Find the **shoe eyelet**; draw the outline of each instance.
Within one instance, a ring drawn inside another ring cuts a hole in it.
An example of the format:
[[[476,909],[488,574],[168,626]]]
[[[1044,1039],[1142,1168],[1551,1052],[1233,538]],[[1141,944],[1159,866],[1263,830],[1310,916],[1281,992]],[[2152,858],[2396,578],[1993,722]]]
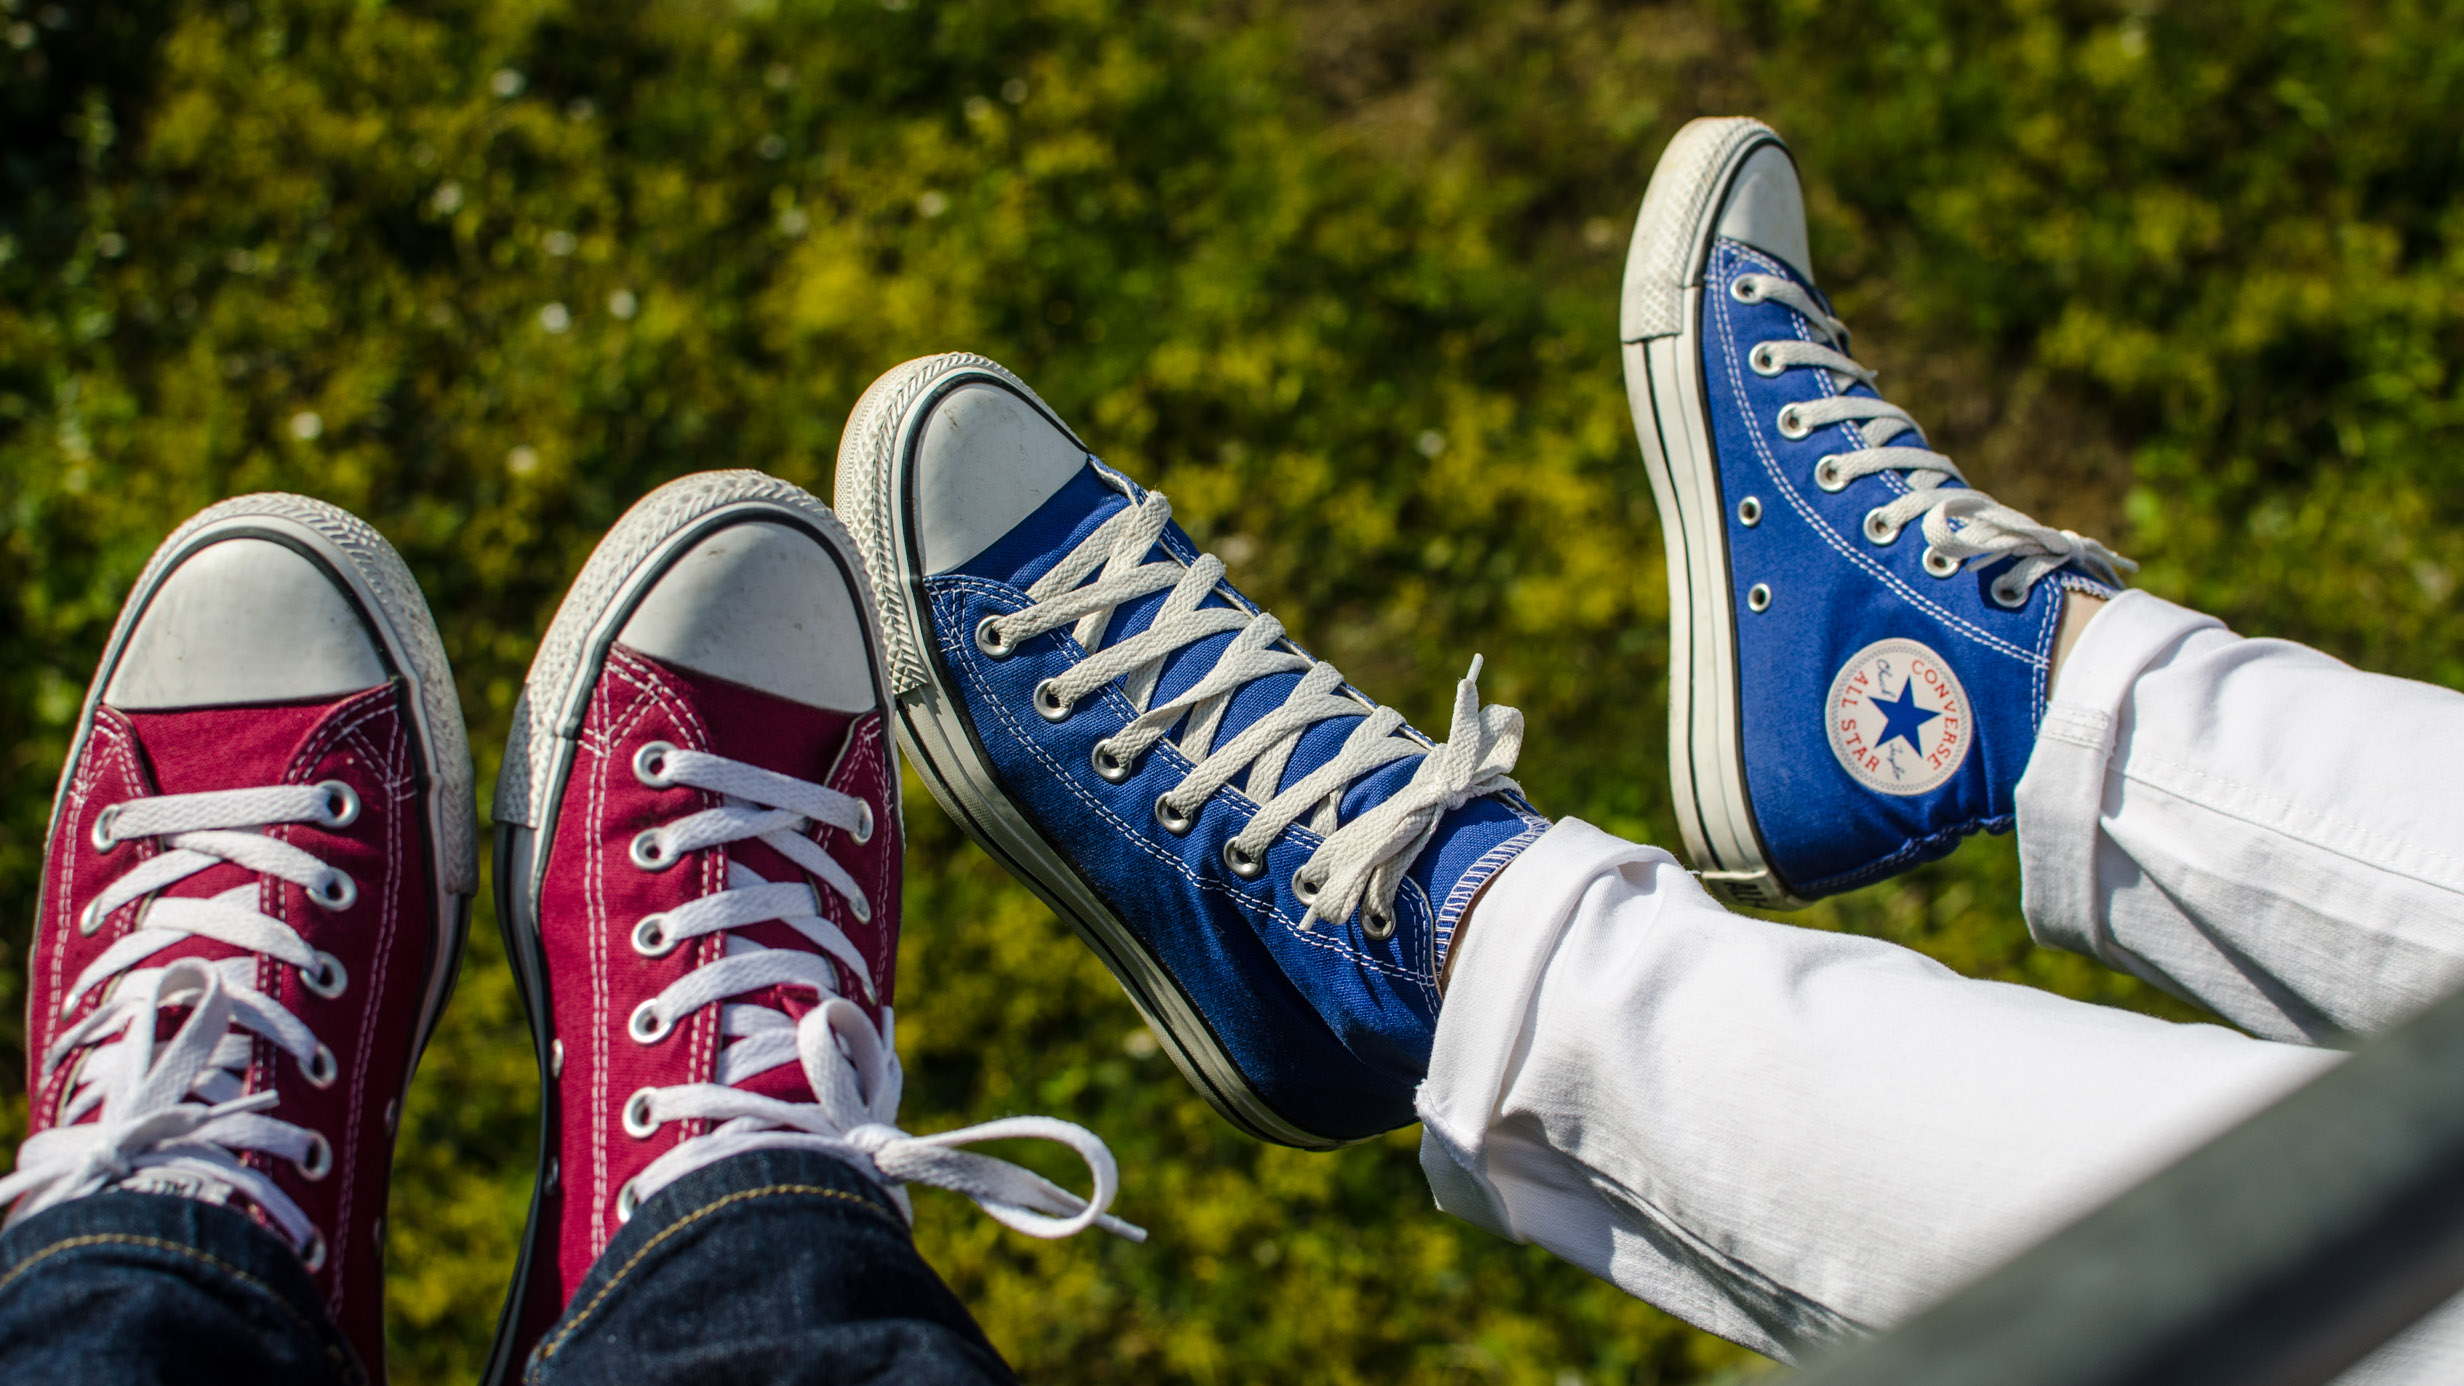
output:
[[[302,986],[317,996],[328,999],[339,996],[347,986],[347,974],[341,960],[331,953],[319,952],[316,956],[316,965],[313,970],[301,969]]]
[[[1929,545],[1924,552],[1922,564],[1927,573],[1937,579],[1948,579],[1960,571],[1961,563]]]
[[[1837,454],[1827,454],[1818,461],[1814,474],[1815,483],[1825,492],[1836,493],[1842,490],[1848,483]]]
[[[633,838],[629,851],[631,861],[637,868],[658,873],[672,867],[682,854],[669,851],[659,829],[646,829]]]
[[[90,841],[98,851],[107,853],[115,849],[120,840],[112,835],[111,828],[124,805],[114,804],[103,808],[97,815],[90,832]]]
[[[1313,905],[1323,889],[1323,883],[1309,879],[1307,865],[1305,865],[1293,874],[1290,882],[1292,890],[1301,903],[1305,905]]]
[[[847,898],[847,903],[858,922],[868,923],[872,922],[873,914],[868,900],[860,891],[855,895]]]
[[[347,828],[358,819],[362,806],[360,798],[350,785],[338,780],[326,780],[314,786],[327,795],[327,809],[318,822],[320,826],[330,829]]]
[[[1094,770],[1099,776],[1108,782],[1116,784],[1124,782],[1131,776],[1132,768],[1130,761],[1116,753],[1110,741],[1106,739],[1096,742],[1091,753],[1091,763]]]
[[[627,1134],[637,1139],[646,1139],[655,1134],[660,1124],[652,1115],[652,1101],[656,1094],[656,1088],[644,1087],[631,1094],[622,1110],[622,1125]]]
[[[322,1133],[311,1131],[310,1135],[313,1143],[306,1158],[295,1163],[301,1175],[311,1181],[321,1181],[331,1172],[333,1161],[333,1151],[330,1143]]]
[[[1763,513],[1762,505],[1758,498],[1749,495],[1740,501],[1737,510],[1739,522],[1744,526],[1750,528],[1758,525]]]
[[[1799,406],[1792,404],[1780,408],[1775,419],[1775,425],[1779,433],[1785,438],[1792,441],[1801,440],[1810,435],[1813,426],[1804,421]]]
[[[653,741],[640,747],[633,758],[632,767],[637,780],[646,787],[661,790],[675,787],[675,783],[666,773],[669,759],[678,749],[665,741]]]
[[[327,1242],[321,1231],[312,1228],[308,1244],[299,1252],[306,1268],[312,1275],[321,1271],[326,1263],[328,1253]]]
[[[629,1179],[619,1190],[615,1200],[615,1211],[617,1219],[620,1224],[628,1222],[639,1206],[639,1198],[636,1191],[635,1181]]]
[[[672,1030],[672,1023],[657,1010],[655,998],[643,1002],[634,1009],[628,1020],[628,1033],[635,1042],[646,1045],[656,1043],[666,1037]]]
[[[323,889],[313,886],[304,888],[304,893],[311,902],[327,910],[339,912],[350,909],[358,900],[358,891],[355,883],[349,875],[339,870],[330,870],[320,883]]]
[[[1764,297],[1759,276],[1747,274],[1732,280],[1730,286],[1730,296],[1738,302],[1748,304],[1758,303]]]
[[[852,842],[859,846],[869,843],[873,836],[876,825],[875,814],[869,801],[858,800],[859,822],[850,834]]]
[[[551,1040],[549,1060],[550,1076],[554,1078],[560,1078],[564,1066],[565,1052],[561,1039]]]
[[[1398,918],[1394,913],[1383,911],[1364,905],[1361,910],[1361,926],[1363,934],[1369,939],[1383,941],[1393,937],[1398,927]]]
[[[560,1159],[551,1155],[542,1176],[542,1183],[545,1188],[552,1190],[558,1185],[561,1168]]]
[[[639,955],[650,958],[664,957],[673,950],[678,940],[666,931],[667,915],[655,912],[641,917],[631,935],[632,946]]]
[[[1154,807],[1154,815],[1159,824],[1169,833],[1175,836],[1185,836],[1194,825],[1196,815],[1178,809],[1171,802],[1171,797],[1169,793],[1158,797]]]
[[[1786,368],[1778,361],[1774,343],[1765,342],[1755,346],[1749,354],[1749,366],[1759,375],[1766,377],[1775,377]]]
[[[91,902],[80,911],[78,918],[78,928],[80,935],[90,937],[99,930],[106,916],[96,908],[98,902]]]
[[[1054,679],[1046,679],[1035,686],[1031,699],[1038,714],[1047,722],[1056,724],[1066,720],[1074,713],[1074,704],[1060,698]]]
[[[1747,606],[1752,612],[1759,613],[1766,611],[1772,603],[1772,589],[1765,583],[1756,583],[1751,586],[1747,594]]]
[[[1226,841],[1222,851],[1222,856],[1227,866],[1236,877],[1245,880],[1256,880],[1264,874],[1266,867],[1266,858],[1263,852],[1253,856],[1247,853],[1240,845],[1238,839]]]
[[[1900,533],[1900,527],[1889,523],[1881,506],[1867,512],[1862,527],[1864,537],[1875,546],[1887,546],[1895,542]]]
[[[313,1087],[321,1089],[330,1087],[338,1076],[338,1061],[330,1048],[321,1042],[310,1062],[302,1067],[304,1076]]]
[[[2027,605],[2030,594],[2027,589],[2016,589],[1999,577],[1988,589],[1994,601],[2006,609],[2015,610],[2022,609]]]
[[[1005,637],[998,626],[999,615],[984,617],[976,626],[974,632],[974,641],[980,652],[992,659],[1005,659],[1015,652],[1016,644]]]

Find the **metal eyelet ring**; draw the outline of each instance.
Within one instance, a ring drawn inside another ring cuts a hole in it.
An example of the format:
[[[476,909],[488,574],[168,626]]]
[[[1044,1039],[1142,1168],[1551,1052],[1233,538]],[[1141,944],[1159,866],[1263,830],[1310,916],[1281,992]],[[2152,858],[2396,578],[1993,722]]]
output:
[[[558,1186],[561,1167],[560,1160],[556,1157],[551,1156],[542,1177],[542,1183],[545,1188],[552,1190]]]
[[[306,989],[318,996],[329,999],[339,996],[347,985],[347,974],[341,961],[332,953],[318,952],[314,969],[301,969],[301,980]]]
[[[1827,454],[1818,461],[1814,474],[1816,485],[1826,492],[1835,493],[1843,489],[1849,480],[1844,474],[1837,454]]]
[[[638,1208],[639,1202],[634,1181],[629,1180],[619,1189],[615,1202],[616,1216],[620,1224],[626,1223]]]
[[[640,919],[631,935],[632,945],[637,954],[646,957],[662,957],[673,950],[678,940],[666,931],[667,915],[655,912]]]
[[[1247,853],[1236,840],[1226,842],[1221,852],[1227,866],[1235,876],[1245,880],[1256,880],[1265,873],[1266,863],[1264,852],[1254,856]]]
[[[322,1089],[330,1087],[338,1076],[338,1061],[329,1047],[320,1043],[311,1060],[303,1069],[304,1076],[312,1086]]]
[[[876,826],[875,814],[869,801],[858,800],[859,822],[850,834],[853,844],[861,846],[870,842]]]
[[[112,835],[111,828],[123,805],[114,804],[104,807],[97,816],[91,830],[90,839],[96,850],[108,853],[115,848],[119,840]]]
[[[998,627],[999,615],[984,617],[976,626],[974,632],[974,641],[980,652],[993,659],[1005,659],[1015,652],[1015,643],[1003,637]]]
[[[663,871],[674,865],[681,854],[669,851],[659,829],[646,829],[633,838],[629,851],[631,861],[639,869],[655,872]]]
[[[632,1094],[622,1109],[622,1125],[627,1134],[637,1139],[646,1139],[655,1134],[660,1124],[652,1115],[652,1102],[657,1090],[650,1087],[643,1087]]]
[[[78,928],[81,936],[92,936],[101,926],[106,916],[96,908],[98,901],[89,903],[78,915]]]
[[[339,870],[329,870],[320,884],[323,888],[313,886],[303,888],[309,901],[327,910],[342,911],[351,908],[358,900],[358,891],[355,883],[349,875]]]
[[[312,1274],[321,1271],[326,1262],[328,1253],[327,1242],[321,1231],[311,1228],[309,1243],[300,1252],[305,1268]]]
[[[1811,434],[1812,426],[1803,421],[1798,405],[1791,404],[1781,408],[1776,415],[1775,424],[1780,434],[1788,440],[1801,440]]]
[[[1049,723],[1059,723],[1068,719],[1074,711],[1074,704],[1060,698],[1056,688],[1056,680],[1046,679],[1035,686],[1032,695],[1032,702],[1039,715]]]
[[[1154,807],[1154,815],[1159,824],[1169,833],[1175,836],[1185,836],[1194,825],[1196,815],[1179,809],[1171,803],[1171,797],[1169,793],[1158,797]]]
[[[1091,764],[1096,773],[1107,782],[1118,784],[1126,781],[1132,773],[1132,766],[1129,760],[1118,755],[1114,750],[1110,741],[1106,739],[1096,742],[1091,753]]]
[[[672,1031],[672,1023],[657,1010],[655,998],[643,1002],[633,1010],[628,1021],[628,1033],[638,1044],[653,1044],[666,1037]]]
[[[1767,342],[1756,345],[1749,354],[1749,365],[1759,376],[1771,377],[1779,374],[1786,368],[1777,360],[1776,344]]]
[[[1763,297],[1759,277],[1750,274],[1741,276],[1731,282],[1730,289],[1731,296],[1738,302],[1750,304],[1759,302]]]
[[[1397,932],[1398,920],[1393,912],[1383,912],[1364,905],[1361,911],[1361,925],[1364,935],[1373,940],[1381,941],[1391,938]]]
[[[564,1065],[565,1051],[562,1043],[559,1039],[551,1041],[549,1063],[551,1077],[560,1078]]]
[[[868,923],[872,921],[873,915],[869,900],[859,891],[856,895],[846,898],[851,911],[859,922]]]
[[[1747,605],[1752,612],[1759,613],[1766,611],[1770,607],[1772,600],[1772,590],[1767,584],[1757,583],[1750,587],[1747,596]]]
[[[2025,607],[2030,595],[2027,590],[2008,584],[2006,579],[1997,579],[1989,588],[1992,598],[2000,605],[2007,609],[2017,610]]]
[[[662,790],[675,787],[675,782],[665,774],[668,760],[678,749],[665,741],[653,741],[640,747],[633,758],[632,767],[637,780],[646,787]]]
[[[351,786],[339,780],[326,780],[314,786],[327,795],[327,806],[324,816],[318,820],[320,826],[330,829],[346,828],[356,821],[361,811],[361,800]]]
[[[1737,508],[1738,522],[1749,528],[1757,525],[1762,517],[1762,505],[1758,498],[1749,496],[1742,499]]]
[[[1313,904],[1323,888],[1323,883],[1311,880],[1307,874],[1306,865],[1295,872],[1291,879],[1291,886],[1296,897],[1305,905]]]
[[[1922,562],[1926,573],[1938,579],[1947,579],[1960,571],[1961,565],[1959,561],[1946,555],[1929,545],[1925,551]]]
[[[1887,546],[1893,543],[1899,535],[1900,527],[1890,524],[1881,506],[1867,512],[1862,527],[1865,539],[1878,546]]]
[[[330,1142],[320,1132],[310,1131],[312,1143],[307,1158],[295,1162],[302,1176],[311,1181],[320,1181],[330,1173],[333,1165],[333,1152]]]

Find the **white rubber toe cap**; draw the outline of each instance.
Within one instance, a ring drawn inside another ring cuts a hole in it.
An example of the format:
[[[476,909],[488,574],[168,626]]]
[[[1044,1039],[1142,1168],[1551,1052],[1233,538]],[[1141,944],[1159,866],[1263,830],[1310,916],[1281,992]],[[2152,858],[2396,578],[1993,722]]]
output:
[[[187,558],[158,587],[126,644],[103,700],[126,711],[223,706],[330,699],[385,683],[387,675],[370,631],[334,579],[307,557],[280,543],[254,538],[233,538],[210,544]]]
[[[754,688],[806,705],[839,712],[862,712],[876,706],[874,676],[866,653],[867,639],[849,577],[814,536],[783,523],[748,522],[731,525],[703,538],[659,576],[617,637],[624,645],[670,664]]]
[[[992,384],[968,384],[936,403],[917,446],[914,480],[917,531],[926,573],[946,573],[968,562],[1037,509],[1081,470],[1088,456],[1075,439],[1017,394]]]
[[[1755,247],[1786,262],[1809,284],[1813,282],[1802,188],[1793,161],[1783,147],[1767,143],[1753,153],[1738,171],[1718,226],[1718,235]]]

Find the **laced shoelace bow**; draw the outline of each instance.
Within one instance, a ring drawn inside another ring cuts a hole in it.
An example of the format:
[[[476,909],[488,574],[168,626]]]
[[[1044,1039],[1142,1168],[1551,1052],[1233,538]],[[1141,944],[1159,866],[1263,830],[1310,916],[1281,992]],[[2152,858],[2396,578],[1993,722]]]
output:
[[[1868,512],[1862,525],[1866,539],[1879,545],[1892,543],[1907,524],[1922,517],[1926,570],[1945,579],[1968,565],[2008,558],[2016,561],[1990,584],[1993,599],[2007,607],[2023,606],[2037,581],[2074,562],[2090,575],[2113,584],[2138,566],[2095,540],[2041,523],[1971,487],[1950,458],[1924,447],[1891,444],[1901,434],[1923,435],[1908,412],[1879,398],[1845,393],[1854,382],[1872,386],[1878,374],[1847,356],[1848,329],[1800,285],[1779,275],[1745,274],[1731,281],[1730,294],[1742,303],[1776,302],[1794,310],[1823,340],[1782,339],[1757,343],[1747,361],[1758,374],[1772,377],[1795,367],[1827,370],[1838,395],[1782,407],[1776,425],[1792,441],[1828,425],[1850,421],[1866,447],[1822,457],[1815,470],[1816,485],[1832,493],[1861,477],[1888,471],[1905,473],[1906,493]],[[1961,481],[1961,487],[1944,488],[1945,480]]]
[[[251,883],[207,897],[152,898],[145,903],[136,928],[104,949],[75,979],[60,1003],[63,1018],[97,987],[108,986],[98,1009],[57,1035],[42,1057],[45,1082],[72,1055],[87,1050],[57,1124],[26,1139],[15,1172],[0,1181],[0,1201],[16,1201],[9,1222],[145,1173],[178,1187],[218,1186],[250,1200],[290,1239],[314,1272],[325,1262],[325,1235],[265,1171],[241,1163],[249,1151],[289,1161],[312,1181],[330,1173],[334,1152],[324,1134],[264,1114],[280,1100],[276,1090],[244,1091],[257,1037],[297,1060],[311,1085],[328,1086],[339,1073],[336,1058],[305,1023],[255,986],[258,955],[298,969],[304,986],[319,996],[338,996],[349,983],[342,963],[257,907],[260,887]],[[265,835],[264,828],[297,822],[338,829],[357,819],[360,801],[347,784],[328,783],[149,797],[110,806],[97,816],[93,841],[104,850],[131,839],[156,838],[164,849],[115,880],[80,913],[78,928],[91,935],[114,911],[224,862],[300,886],[318,907],[347,909],[358,897],[353,879],[301,847]],[[212,962],[192,957],[148,969],[136,965],[189,938],[210,938],[245,952]],[[157,1045],[157,1015],[183,1007],[190,1013],[169,1041]]]
[[[1039,1237],[1059,1239],[1095,1226],[1140,1241],[1145,1231],[1106,1212],[1119,1187],[1116,1163],[1101,1138],[1074,1124],[1047,1117],[1011,1117],[922,1137],[894,1125],[903,1085],[888,1005],[877,1030],[862,1008],[840,993],[834,959],[873,1001],[869,967],[846,932],[824,916],[813,886],[769,882],[747,864],[729,859],[729,887],[638,922],[632,935],[635,949],[658,957],[695,938],[723,933],[724,950],[637,1007],[627,1027],[635,1042],[658,1043],[684,1018],[711,1004],[773,987],[810,988],[821,1000],[800,1018],[748,1001],[721,1005],[723,1044],[712,1082],[640,1088],[623,1105],[626,1133],[645,1140],[668,1121],[702,1120],[714,1125],[658,1157],[618,1192],[619,1219],[676,1178],[735,1154],[763,1148],[815,1149],[877,1171],[894,1201],[912,1216],[903,1184],[925,1184],[961,1193],[1006,1226]],[[815,825],[835,826],[862,844],[875,829],[871,806],[852,795],[723,757],[652,742],[636,754],[635,773],[646,785],[694,787],[721,795],[723,802],[637,836],[631,854],[643,869],[662,870],[694,851],[755,839],[771,846],[839,895],[859,920],[870,920],[872,906],[851,874],[806,833]],[[958,1147],[1017,1137],[1053,1140],[1077,1152],[1092,1173],[1092,1193],[1084,1199],[1016,1165]],[[798,1063],[815,1099],[799,1103],[746,1091],[736,1085],[788,1063]],[[821,951],[769,948],[733,930],[771,920],[784,924]]]
[[[1118,678],[1139,715],[1093,749],[1094,769],[1108,781],[1126,780],[1137,761],[1186,718],[1178,745],[1195,763],[1180,783],[1159,798],[1154,813],[1167,831],[1186,834],[1207,799],[1246,771],[1245,788],[1260,810],[1223,849],[1228,866],[1245,880],[1262,875],[1271,841],[1305,815],[1324,840],[1293,877],[1294,892],[1308,905],[1302,928],[1322,920],[1339,924],[1361,909],[1365,933],[1383,939],[1396,928],[1395,898],[1406,872],[1445,814],[1484,794],[1520,790],[1510,776],[1522,745],[1523,719],[1515,708],[1480,705],[1475,684],[1483,662],[1476,656],[1457,688],[1448,740],[1432,745],[1409,731],[1401,715],[1350,690],[1335,667],[1299,652],[1275,617],[1240,604],[1204,606],[1226,576],[1222,560],[1208,553],[1186,568],[1170,557],[1148,561],[1171,516],[1165,496],[1150,493],[1109,518],[1028,590],[1031,606],[979,622],[974,639],[985,655],[1002,659],[1023,640],[1067,626],[1092,655],[1034,690],[1035,709],[1048,721],[1064,721],[1080,702]],[[1175,651],[1224,632],[1238,632],[1206,675],[1174,698],[1151,703],[1166,658]],[[1302,676],[1282,703],[1221,745],[1215,741],[1235,694],[1252,681],[1284,672]],[[1347,786],[1390,762],[1426,754],[1402,790],[1346,824],[1339,821],[1339,803]],[[1360,718],[1333,759],[1288,785],[1280,781],[1303,735],[1320,721]],[[1167,589],[1169,593],[1148,628],[1107,648],[1097,649],[1116,607]]]

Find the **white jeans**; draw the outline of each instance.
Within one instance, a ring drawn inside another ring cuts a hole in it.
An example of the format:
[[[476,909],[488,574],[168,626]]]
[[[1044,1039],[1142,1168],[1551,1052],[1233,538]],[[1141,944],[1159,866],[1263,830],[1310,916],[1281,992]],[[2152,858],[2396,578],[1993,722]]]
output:
[[[2039,941],[2086,952],[2207,1006],[2256,1035],[2158,1020],[1959,975],[1920,955],[1876,940],[1776,925],[1724,912],[1669,855],[1566,819],[1496,878],[1463,937],[1420,1101],[1424,1166],[1441,1208],[1514,1240],[1534,1242],[1701,1327],[1781,1358],[1839,1336],[1886,1328],[2177,1158],[2336,1061],[2313,1042],[2385,1028],[2464,980],[2463,695],[2357,671],[2298,645],[2236,637],[2213,620],[2141,593],[2124,593],[2090,623],[2066,664],[2017,799],[2027,918]],[[2355,1370],[2349,1381],[2464,1380],[2464,1304],[2450,1305]]]

